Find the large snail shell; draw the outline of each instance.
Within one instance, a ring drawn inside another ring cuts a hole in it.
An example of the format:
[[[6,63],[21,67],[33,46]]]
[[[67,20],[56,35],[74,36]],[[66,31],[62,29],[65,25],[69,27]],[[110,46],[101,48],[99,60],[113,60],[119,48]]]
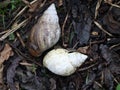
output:
[[[37,23],[34,25],[31,31],[29,43],[29,49],[30,53],[34,56],[40,56],[42,52],[43,52],[51,47],[56,44],[60,37],[60,34],[61,30],[59,25],[59,21],[55,6],[54,4],[51,4],[48,8],[39,19]]]
[[[61,49],[63,48],[59,49],[56,49],[52,50],[49,52],[48,53],[44,58],[43,61],[43,65],[47,68],[52,72],[58,75],[64,76],[68,76],[72,74],[76,71],[77,67],[80,67],[85,60],[86,60],[88,56],[80,53],[78,52],[70,52],[69,54],[69,51],[65,49]]]

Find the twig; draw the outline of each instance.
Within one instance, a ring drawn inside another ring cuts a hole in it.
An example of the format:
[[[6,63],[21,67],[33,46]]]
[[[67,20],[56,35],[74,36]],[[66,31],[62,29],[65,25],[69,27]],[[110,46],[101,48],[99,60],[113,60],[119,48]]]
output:
[[[113,35],[106,31],[98,22],[94,21],[95,25],[99,27],[97,28],[99,28],[104,32],[110,36],[112,37]]]
[[[20,41],[23,47],[25,47],[25,44],[21,37],[19,33],[17,32],[16,34]]]
[[[0,32],[0,35],[7,33],[9,30],[5,30],[7,31]]]
[[[64,41],[64,29],[69,15],[70,10],[69,10],[66,16],[62,26],[62,38],[63,46],[67,46],[66,45]]]
[[[95,19],[96,19],[98,14],[98,10],[100,7],[102,0],[98,0],[95,11]]]
[[[79,43],[79,40],[78,43],[77,41],[73,47],[74,50],[76,47]]]
[[[115,47],[120,46],[120,43],[117,44],[112,46],[108,49],[113,49]]]
[[[120,8],[120,6],[116,4],[114,4],[110,2],[109,2],[106,0],[104,0],[104,2],[114,7]],[[119,5],[119,2],[118,3]]]
[[[102,88],[102,85],[96,81],[95,82],[98,86]]]
[[[10,45],[18,55],[24,58],[26,58],[24,59],[30,61],[39,66],[41,67],[43,66],[32,58],[31,60],[31,58],[27,56],[23,53],[17,48],[13,46],[13,45],[9,43]]]
[[[31,6],[30,2],[26,0],[22,0],[22,2],[24,2],[27,6],[31,8]]]
[[[78,71],[84,71],[88,69],[93,67],[99,63],[94,63],[96,64],[93,64],[87,67],[79,69]]]
[[[28,6],[26,6],[13,18],[12,22],[13,21],[19,16],[26,10]],[[31,2],[29,3],[32,4],[36,2],[38,0],[35,0]]]
[[[2,41],[8,37],[9,35],[13,33],[21,27],[25,25],[25,23],[29,20],[27,19],[23,21],[19,24],[16,23],[16,21],[13,25],[14,27],[11,29],[0,38],[0,41]],[[15,25],[16,26],[14,26],[14,25]]]
[[[21,65],[28,66],[32,66],[32,64],[25,62],[20,62]]]

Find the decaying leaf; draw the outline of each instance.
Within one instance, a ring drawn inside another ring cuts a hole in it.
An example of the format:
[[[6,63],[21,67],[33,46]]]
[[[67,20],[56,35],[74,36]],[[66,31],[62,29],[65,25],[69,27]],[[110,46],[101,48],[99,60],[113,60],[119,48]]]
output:
[[[119,68],[120,62],[120,57],[115,51],[111,50],[105,45],[102,45],[100,46],[101,52],[102,57],[106,60],[109,65],[108,66],[112,73],[119,74],[120,74],[120,66]]]
[[[80,45],[82,45],[82,46],[87,44],[90,36],[91,24],[92,24],[91,15],[89,13],[89,8],[88,10],[87,6],[79,4],[81,3],[79,2],[74,2],[72,8],[72,12],[73,22],[73,26],[75,31],[75,35],[76,34],[74,38],[77,37],[77,41],[78,40]]]
[[[12,60],[12,62],[10,66],[8,67],[7,71],[6,75],[7,73],[7,83],[10,88],[10,90],[17,90],[15,84],[14,79],[16,71],[17,65],[18,67],[20,60],[21,62],[21,57],[15,57],[15,56],[11,58]]]
[[[114,19],[114,14],[110,12],[104,16],[104,24],[109,32],[113,34],[120,35],[120,22]],[[119,9],[119,11],[120,11],[120,10]]]
[[[5,46],[2,52],[0,52],[0,66],[6,59],[7,61],[9,57],[12,56],[13,56],[13,52],[11,46],[10,48],[9,44],[5,44]]]
[[[83,85],[82,90],[91,90],[92,88],[92,86],[95,80],[96,74],[94,72],[90,72],[88,76],[86,78],[86,83],[87,84]]]
[[[0,52],[0,88],[2,88],[3,84],[3,70],[4,68],[3,63],[4,61],[9,59],[9,57],[13,55],[13,53],[12,48],[8,45],[10,44],[5,44],[5,45],[4,49]]]
[[[31,73],[30,71],[21,69],[22,68],[18,68],[16,72],[16,78],[19,82],[21,88],[27,90],[48,90],[46,86],[45,88],[46,84],[44,83],[49,82],[44,78],[40,77],[40,78],[37,76]]]
[[[113,78],[111,73],[109,69],[105,68],[103,71],[103,79],[104,83],[103,83],[105,86],[106,90],[113,90]]]

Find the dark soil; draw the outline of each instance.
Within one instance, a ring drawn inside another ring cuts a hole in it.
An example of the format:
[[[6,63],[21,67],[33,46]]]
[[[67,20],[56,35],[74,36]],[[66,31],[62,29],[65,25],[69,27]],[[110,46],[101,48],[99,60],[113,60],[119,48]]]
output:
[[[0,8],[4,13],[0,13],[0,57],[6,43],[10,45],[14,53],[15,54],[11,56],[3,63],[4,67],[2,74],[2,83],[0,79],[0,90],[58,90],[116,90],[117,85],[119,85],[120,81],[120,0],[47,0],[41,8],[40,6],[45,0],[38,0],[37,3],[29,5],[32,0],[23,0],[18,3],[14,5],[17,7],[11,10],[11,3],[7,3],[9,4]],[[37,21],[38,19],[48,7],[51,3],[55,3],[59,19],[61,30],[61,35],[60,39],[57,44],[48,50],[46,50],[40,57],[35,57],[30,54],[28,50],[28,42],[30,31],[33,26]],[[42,65],[42,60],[46,53],[54,48],[58,48],[56,47],[61,47],[67,49],[78,51],[87,55],[88,55],[88,59],[79,67],[75,73],[69,76],[65,77],[59,76],[54,74],[47,69]],[[28,21],[14,32],[14,33],[9,35],[8,37],[1,41],[1,36],[8,32],[2,33],[5,31],[11,29],[13,25],[17,20],[18,24],[26,19],[28,19]],[[15,19],[16,15],[26,6],[28,6],[21,15],[16,18]],[[0,6],[5,1],[9,2],[9,0],[0,0]],[[4,19],[3,17],[4,14]]]

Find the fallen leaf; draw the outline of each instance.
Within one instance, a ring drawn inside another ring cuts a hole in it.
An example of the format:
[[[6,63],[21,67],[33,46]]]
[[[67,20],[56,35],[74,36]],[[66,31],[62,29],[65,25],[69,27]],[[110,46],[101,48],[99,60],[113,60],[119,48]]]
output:
[[[14,52],[13,54],[12,48],[8,45],[10,44],[5,44],[5,46],[2,52],[0,52],[0,65],[2,65],[5,60],[8,60],[10,56],[13,56]]]
[[[16,71],[16,75],[17,77],[16,78],[19,83],[21,88],[25,90],[51,90],[46,88],[49,87],[45,85],[48,85],[49,81],[47,81],[46,77],[44,78],[45,77],[40,77],[39,79],[39,77],[35,75],[31,72],[28,70],[23,70],[23,69],[18,67]]]
[[[92,23],[91,15],[89,14],[89,10],[86,5],[79,4],[81,3],[79,2],[74,2],[73,4],[72,11],[72,15],[73,19],[72,23],[74,28],[75,34],[73,38],[77,37],[77,39],[79,42],[80,46],[87,45],[90,37],[90,34]]]
[[[10,44],[5,44],[4,48],[0,53],[0,89],[3,88],[4,88],[3,77],[3,71],[4,67],[3,63],[6,59],[7,61],[9,57],[13,55],[13,53],[12,48],[8,45]]]
[[[96,74],[94,72],[90,72],[86,78],[86,83],[83,85],[82,90],[93,90],[91,89],[96,77]]]
[[[103,82],[104,80],[103,84],[106,86],[106,90],[113,90],[113,86],[114,86],[113,82],[113,78],[111,73],[109,69],[105,68],[103,71]]]
[[[16,68],[18,67],[20,60],[21,62],[21,57],[15,57],[11,58],[12,60],[12,62],[10,66],[8,67],[7,72],[7,83],[10,88],[10,90],[18,90],[15,88],[17,88],[14,82],[15,72],[16,74]]]
[[[102,57],[107,61],[108,66],[110,70],[113,74],[120,74],[120,66],[119,68],[120,62],[120,58],[119,54],[114,51],[109,49],[107,45],[100,45],[101,53]]]
[[[113,15],[114,17],[114,14],[110,12],[108,14],[104,16],[104,24],[109,32],[113,34],[120,35],[120,28],[119,30],[120,26],[120,22],[114,19]],[[119,9],[119,11],[120,11],[120,10]]]

